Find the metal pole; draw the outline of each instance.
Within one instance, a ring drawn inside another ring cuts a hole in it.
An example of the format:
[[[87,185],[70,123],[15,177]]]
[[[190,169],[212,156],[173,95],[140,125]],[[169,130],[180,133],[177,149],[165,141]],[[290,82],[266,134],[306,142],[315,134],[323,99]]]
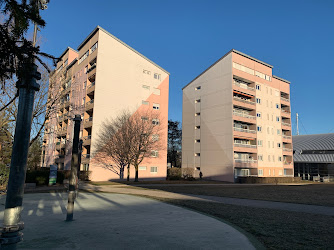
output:
[[[30,75],[30,80],[28,77],[17,83],[17,87],[19,90],[19,101],[13,147],[12,148],[12,153],[10,171],[7,192],[2,231],[2,236],[1,240],[2,244],[2,249],[16,249],[16,244],[22,240],[22,233],[20,231],[24,228],[24,224],[21,220],[21,214],[25,180],[27,165],[27,160],[30,138],[31,125],[35,91],[39,91],[39,84],[35,81],[40,79],[40,75],[37,71],[37,67],[35,65],[32,67],[27,64],[27,69],[32,68],[32,71]]]
[[[78,177],[79,159],[79,138],[80,128],[81,116],[79,115],[75,115],[74,122],[74,132],[73,143],[72,152],[71,169],[69,183],[69,190],[68,199],[67,214],[66,221],[72,221],[73,219],[74,204],[76,191],[76,187],[78,182]]]

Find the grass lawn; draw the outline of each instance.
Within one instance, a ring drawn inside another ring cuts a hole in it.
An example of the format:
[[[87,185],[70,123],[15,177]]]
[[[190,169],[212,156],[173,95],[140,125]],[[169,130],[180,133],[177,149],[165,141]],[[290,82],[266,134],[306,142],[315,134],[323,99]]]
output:
[[[162,190],[177,193],[192,194],[216,196],[241,198],[274,201],[288,202],[295,203],[329,206],[334,206],[334,184],[322,184],[300,185],[232,185],[212,186],[208,185],[198,186],[172,186],[174,185],[166,186],[145,186],[145,188]]]
[[[172,204],[188,208],[210,215],[214,216],[240,228],[250,234],[263,244],[268,249],[333,249],[334,243],[334,239],[333,235],[334,229],[334,217],[319,215],[313,215],[304,213],[290,212],[278,210],[257,208],[229,205],[198,201],[188,200],[179,200],[156,198],[157,199]]]
[[[89,183],[97,186],[102,185],[118,185],[123,184],[132,185],[151,184],[172,184],[170,185],[177,184],[186,184],[184,185],[191,184],[223,184],[226,182],[214,181],[207,181],[201,180],[203,181],[197,180],[192,181],[178,180],[169,181],[171,180],[152,181],[143,181],[135,182],[132,180],[128,182],[126,181],[111,181],[93,182],[89,182]]]

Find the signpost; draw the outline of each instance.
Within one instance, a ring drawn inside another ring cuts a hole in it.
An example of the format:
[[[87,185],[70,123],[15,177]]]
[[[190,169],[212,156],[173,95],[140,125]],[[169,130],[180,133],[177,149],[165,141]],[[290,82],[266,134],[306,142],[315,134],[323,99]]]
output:
[[[50,165],[50,169],[49,182],[49,186],[55,185],[56,184],[57,176],[57,165]]]

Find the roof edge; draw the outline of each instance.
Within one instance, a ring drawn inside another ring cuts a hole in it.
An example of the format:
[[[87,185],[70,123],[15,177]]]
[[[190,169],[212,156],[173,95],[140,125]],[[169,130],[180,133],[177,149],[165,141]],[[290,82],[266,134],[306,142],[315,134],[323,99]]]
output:
[[[74,49],[70,47],[67,47],[64,51],[60,56],[57,61],[58,63],[60,61],[60,57],[61,58],[66,54],[68,50],[71,50],[77,53],[79,52]]]
[[[78,60],[76,57],[66,68],[66,70],[69,70]]]
[[[292,82],[289,81],[274,75],[272,77],[276,79],[280,80],[289,84]]]
[[[237,50],[233,49],[232,48],[232,52],[234,52],[240,55],[252,60],[264,65],[268,67],[273,68],[273,66],[262,61],[248,55]]]
[[[102,26],[97,26],[86,38],[78,47],[77,49],[80,50],[88,41],[92,36],[94,36],[97,31],[100,30],[104,32],[114,39],[134,52],[160,69],[169,75],[171,74],[163,68],[152,61],[136,50],[118,38],[113,35],[109,32],[101,27]]]
[[[182,90],[184,89],[194,81],[204,74],[205,73],[211,68],[224,58],[232,52],[233,52],[233,49],[232,49],[216,61],[201,73],[196,77],[192,80],[186,85],[182,88]]]

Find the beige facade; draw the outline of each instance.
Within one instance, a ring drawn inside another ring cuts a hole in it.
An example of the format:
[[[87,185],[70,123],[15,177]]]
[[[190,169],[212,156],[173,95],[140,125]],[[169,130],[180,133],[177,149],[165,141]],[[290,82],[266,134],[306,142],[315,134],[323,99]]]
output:
[[[44,165],[47,166],[56,163],[62,168],[70,169],[71,149],[70,145],[66,146],[64,151],[57,150],[57,143],[62,140],[70,144],[72,137],[73,123],[70,118],[79,113],[83,119],[80,136],[83,140],[82,169],[91,171],[91,179],[97,181],[103,181],[120,178],[116,175],[92,160],[92,154],[95,150],[95,141],[101,124],[105,119],[115,117],[123,111],[128,110],[134,113],[140,110],[151,110],[158,113],[163,132],[161,138],[164,149],[159,151],[158,156],[144,160],[139,169],[139,178],[150,179],[162,179],[166,177],[167,157],[168,103],[169,73],[100,27],[96,27],[92,32],[79,46],[77,51],[70,49],[66,50],[59,61],[55,72],[52,77],[50,82],[55,81],[58,87],[64,74],[71,83],[70,92],[68,96],[68,110],[59,112],[52,117],[48,123],[46,135],[44,139],[45,155]],[[58,117],[65,112],[69,112],[66,118],[68,124],[60,124],[66,128],[50,129],[59,121]],[[56,92],[57,87],[50,88],[50,93]],[[131,169],[131,177],[134,177],[134,169]],[[60,137],[60,131],[64,131],[64,136]],[[67,57],[69,63],[65,65]],[[152,107],[155,105],[159,107],[158,109]],[[75,53],[74,57],[71,52]]]
[[[196,169],[196,176],[200,170],[205,178],[234,182],[238,176],[251,176],[268,177],[293,176],[291,125],[290,102],[290,82],[272,75],[272,66],[235,50],[229,52],[183,88],[183,122],[182,155],[182,167]]]

